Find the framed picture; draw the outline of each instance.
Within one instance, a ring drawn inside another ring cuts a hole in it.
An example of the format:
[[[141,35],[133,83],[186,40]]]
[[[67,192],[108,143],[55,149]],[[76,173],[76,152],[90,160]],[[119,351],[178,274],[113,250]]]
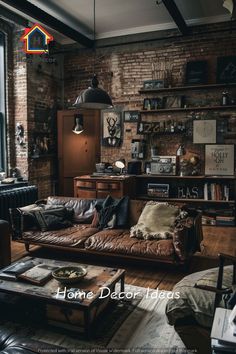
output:
[[[106,110],[102,111],[102,144],[103,146],[112,147],[118,147],[121,145],[122,141],[122,112],[111,109],[112,110]]]
[[[219,175],[230,176],[234,175],[234,145],[232,144],[224,145],[226,144],[219,144],[217,145],[206,145],[205,148],[205,175]]]
[[[217,70],[216,79],[217,83],[236,83],[236,56],[228,56],[224,57],[221,57],[217,58]]]
[[[186,85],[205,84],[207,81],[207,68],[208,64],[207,61],[203,60],[205,61],[193,61],[187,62],[186,67],[186,79],[185,81]]]
[[[193,143],[196,144],[215,144],[216,142],[216,120],[193,120]]]
[[[155,89],[164,88],[164,80],[147,80],[143,82],[143,89],[147,90],[151,90]]]
[[[124,111],[124,122],[138,122],[140,117],[139,111]]]
[[[163,98],[164,102],[164,107],[167,108],[182,108],[184,106],[184,102],[185,96],[181,96],[177,95],[179,96],[167,96]]]

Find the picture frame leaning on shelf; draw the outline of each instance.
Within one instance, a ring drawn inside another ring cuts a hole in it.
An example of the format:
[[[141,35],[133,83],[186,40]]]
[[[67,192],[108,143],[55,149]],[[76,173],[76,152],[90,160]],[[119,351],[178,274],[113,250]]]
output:
[[[205,175],[228,176],[234,176],[234,144],[214,144],[210,145],[205,145]]]

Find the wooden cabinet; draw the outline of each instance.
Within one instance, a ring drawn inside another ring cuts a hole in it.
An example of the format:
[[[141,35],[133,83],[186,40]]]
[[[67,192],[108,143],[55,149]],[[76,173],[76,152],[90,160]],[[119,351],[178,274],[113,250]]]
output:
[[[75,177],[74,180],[74,196],[81,198],[89,198],[93,199],[95,198],[99,198],[103,199],[110,195],[115,198],[120,198],[124,196],[134,197],[135,193],[135,177],[129,176],[111,176],[93,177],[86,175],[85,176]]]
[[[84,118],[84,131],[78,135],[72,132],[72,130],[74,123],[74,114],[78,112],[77,110],[58,111],[58,151],[59,173],[59,195],[69,196],[73,196],[73,178],[78,175],[91,174],[95,169],[95,163],[100,162],[100,112],[95,110],[80,110],[79,113],[83,114]]]

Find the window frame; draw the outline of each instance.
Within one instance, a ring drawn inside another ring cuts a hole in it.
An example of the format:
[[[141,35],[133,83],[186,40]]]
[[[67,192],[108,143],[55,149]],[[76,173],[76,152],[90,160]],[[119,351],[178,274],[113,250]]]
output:
[[[6,158],[7,160],[6,146],[7,148],[6,139],[6,71],[5,50],[5,35],[4,33],[0,31],[0,79],[0,92],[0,172],[6,172],[7,167]]]

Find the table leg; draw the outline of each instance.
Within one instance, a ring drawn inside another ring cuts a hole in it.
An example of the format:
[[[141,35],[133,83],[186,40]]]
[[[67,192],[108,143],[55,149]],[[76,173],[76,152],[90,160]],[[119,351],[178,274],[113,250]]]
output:
[[[90,315],[90,309],[88,308],[84,310],[84,332],[85,336],[87,339],[91,338],[91,332]]]
[[[124,273],[121,277],[120,282],[120,291],[123,292],[124,292],[125,279],[123,278],[125,278],[125,274]]]

